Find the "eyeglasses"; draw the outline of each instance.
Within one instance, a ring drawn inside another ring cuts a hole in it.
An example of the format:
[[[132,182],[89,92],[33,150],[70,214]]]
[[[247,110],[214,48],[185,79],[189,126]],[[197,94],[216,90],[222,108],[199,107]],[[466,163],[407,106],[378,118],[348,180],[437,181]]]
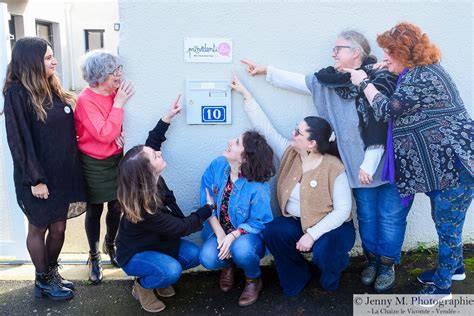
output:
[[[411,37],[416,37],[413,33],[413,31],[403,25],[393,27],[390,31],[390,36],[393,38],[398,38],[398,37],[403,35]]]
[[[332,50],[335,55],[337,55],[339,53],[340,49],[345,48],[353,48],[352,46],[344,45],[336,45]]]
[[[300,131],[297,125],[296,128],[294,130],[294,135],[297,136],[299,135],[304,136]]]
[[[123,65],[118,65],[113,71],[108,74],[111,75],[117,76],[122,73],[123,69]]]

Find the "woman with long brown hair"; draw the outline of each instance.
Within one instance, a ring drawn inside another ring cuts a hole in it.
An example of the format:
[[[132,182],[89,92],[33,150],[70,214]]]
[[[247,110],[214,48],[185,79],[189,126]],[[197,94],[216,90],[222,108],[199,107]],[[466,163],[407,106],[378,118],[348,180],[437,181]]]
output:
[[[47,296],[54,300],[65,300],[73,297],[73,282],[62,279],[58,272],[58,257],[63,245],[67,219],[82,214],[85,210],[86,196],[77,146],[72,107],[75,101],[73,95],[64,90],[55,73],[58,62],[54,57],[51,45],[44,39],[33,37],[26,37],[17,41],[12,51],[12,58],[8,68],[3,92],[5,99],[5,116],[7,137],[14,164],[14,180],[18,203],[28,219],[27,247],[36,271],[35,290],[35,297]]]
[[[174,194],[168,187],[161,174],[166,166],[166,162],[161,156],[161,145],[166,139],[165,134],[173,117],[182,110],[177,99],[150,133],[145,145],[138,145],[129,150],[119,164],[117,197],[120,203],[123,213],[116,241],[117,247],[117,262],[128,275],[137,277],[132,290],[132,294],[140,303],[143,309],[149,312],[159,312],[166,308],[164,303],[156,297],[155,293],[163,297],[171,297],[176,293],[171,285],[177,282],[183,270],[199,265],[199,247],[193,243],[180,238],[202,229],[203,222],[208,218],[215,207],[212,197],[208,194],[205,205],[189,215],[185,217],[177,203]]]

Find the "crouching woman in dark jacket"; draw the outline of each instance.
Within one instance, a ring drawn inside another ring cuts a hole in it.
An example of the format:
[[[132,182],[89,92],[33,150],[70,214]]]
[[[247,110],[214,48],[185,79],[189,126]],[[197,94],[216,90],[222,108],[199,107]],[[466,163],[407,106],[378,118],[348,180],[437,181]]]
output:
[[[123,213],[116,242],[117,246],[117,261],[127,275],[137,276],[132,291],[132,295],[139,300],[142,308],[149,312],[158,312],[164,309],[165,305],[154,294],[154,288],[159,296],[168,297],[175,295],[172,285],[180,278],[182,270],[191,268],[199,265],[199,246],[180,238],[202,229],[202,224],[210,215],[214,207],[214,202],[211,196],[207,193],[207,204],[185,218],[177,203],[173,193],[167,186],[160,174],[167,165],[161,155],[161,144],[166,140],[165,133],[169,126],[169,122],[181,109],[177,100],[150,133],[145,145],[135,146],[126,153],[119,166],[118,181],[118,199],[121,205]]]

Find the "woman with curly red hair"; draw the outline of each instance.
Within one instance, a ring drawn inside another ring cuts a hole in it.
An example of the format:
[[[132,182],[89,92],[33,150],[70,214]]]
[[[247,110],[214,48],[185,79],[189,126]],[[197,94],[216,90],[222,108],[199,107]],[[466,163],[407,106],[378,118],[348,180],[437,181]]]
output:
[[[462,230],[466,213],[473,199],[474,179],[473,135],[474,125],[467,111],[453,80],[440,64],[441,52],[417,26],[409,23],[399,23],[390,30],[385,32],[377,37],[377,42],[384,51],[384,65],[391,72],[399,75],[396,92],[389,98],[380,93],[363,71],[346,69],[350,73],[353,84],[358,85],[364,92],[378,118],[385,121],[390,120],[393,125],[392,146],[394,159],[388,165],[392,171],[392,178],[396,183],[401,196],[406,201],[411,200],[416,192],[424,192],[431,200],[432,214],[439,240],[438,267],[434,269],[425,271],[418,276],[418,280],[426,285],[419,294],[441,294],[448,298],[451,294],[451,281],[465,279],[462,251]]]

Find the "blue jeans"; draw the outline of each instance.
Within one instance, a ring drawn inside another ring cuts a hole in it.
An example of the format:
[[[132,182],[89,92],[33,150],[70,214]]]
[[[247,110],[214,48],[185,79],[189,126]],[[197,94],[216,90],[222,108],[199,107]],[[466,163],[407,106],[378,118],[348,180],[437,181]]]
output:
[[[121,267],[127,275],[139,277],[139,282],[142,287],[147,289],[164,288],[177,282],[183,270],[189,269],[199,265],[199,247],[192,242],[182,239],[180,245],[178,260],[172,257],[162,253],[154,251],[145,251],[134,255],[124,267]]]
[[[203,243],[200,255],[200,263],[206,268],[210,270],[226,268],[231,266],[232,262],[244,270],[245,276],[248,278],[259,278],[261,275],[260,264],[260,260],[265,254],[265,248],[263,244],[263,241],[260,235],[250,233],[242,235],[233,242],[230,248],[231,258],[229,259],[221,260],[218,258],[217,239],[215,235],[212,236]]]
[[[353,191],[357,207],[357,214],[359,225],[359,231],[364,252],[369,252],[373,254],[377,257],[382,256],[393,258],[397,264],[400,260],[400,256],[406,229],[406,219],[412,203],[407,207],[402,206],[399,193],[395,185],[389,184],[385,184],[380,186],[372,188],[354,188]]]
[[[311,278],[311,266],[301,253],[296,248],[296,243],[303,235],[300,219],[281,216],[268,223],[263,233],[265,243],[268,248],[274,257],[281,286],[285,295],[291,296],[298,295],[304,288]],[[355,240],[355,229],[352,221],[344,223],[339,227],[322,235],[314,244],[312,250],[313,257],[312,261],[321,271],[320,284],[323,289],[332,291],[337,289],[339,285],[340,277],[341,272],[348,266],[349,260],[349,252],[353,247]]]
[[[426,193],[431,199],[431,212],[432,218],[435,224],[438,237],[439,248],[438,257],[438,265],[433,278],[433,282],[437,287],[445,289],[451,287],[451,278],[455,270],[463,264],[462,243],[462,231],[467,210],[472,202],[474,191],[474,179],[464,167],[460,167],[460,185],[442,190],[433,191]]]

